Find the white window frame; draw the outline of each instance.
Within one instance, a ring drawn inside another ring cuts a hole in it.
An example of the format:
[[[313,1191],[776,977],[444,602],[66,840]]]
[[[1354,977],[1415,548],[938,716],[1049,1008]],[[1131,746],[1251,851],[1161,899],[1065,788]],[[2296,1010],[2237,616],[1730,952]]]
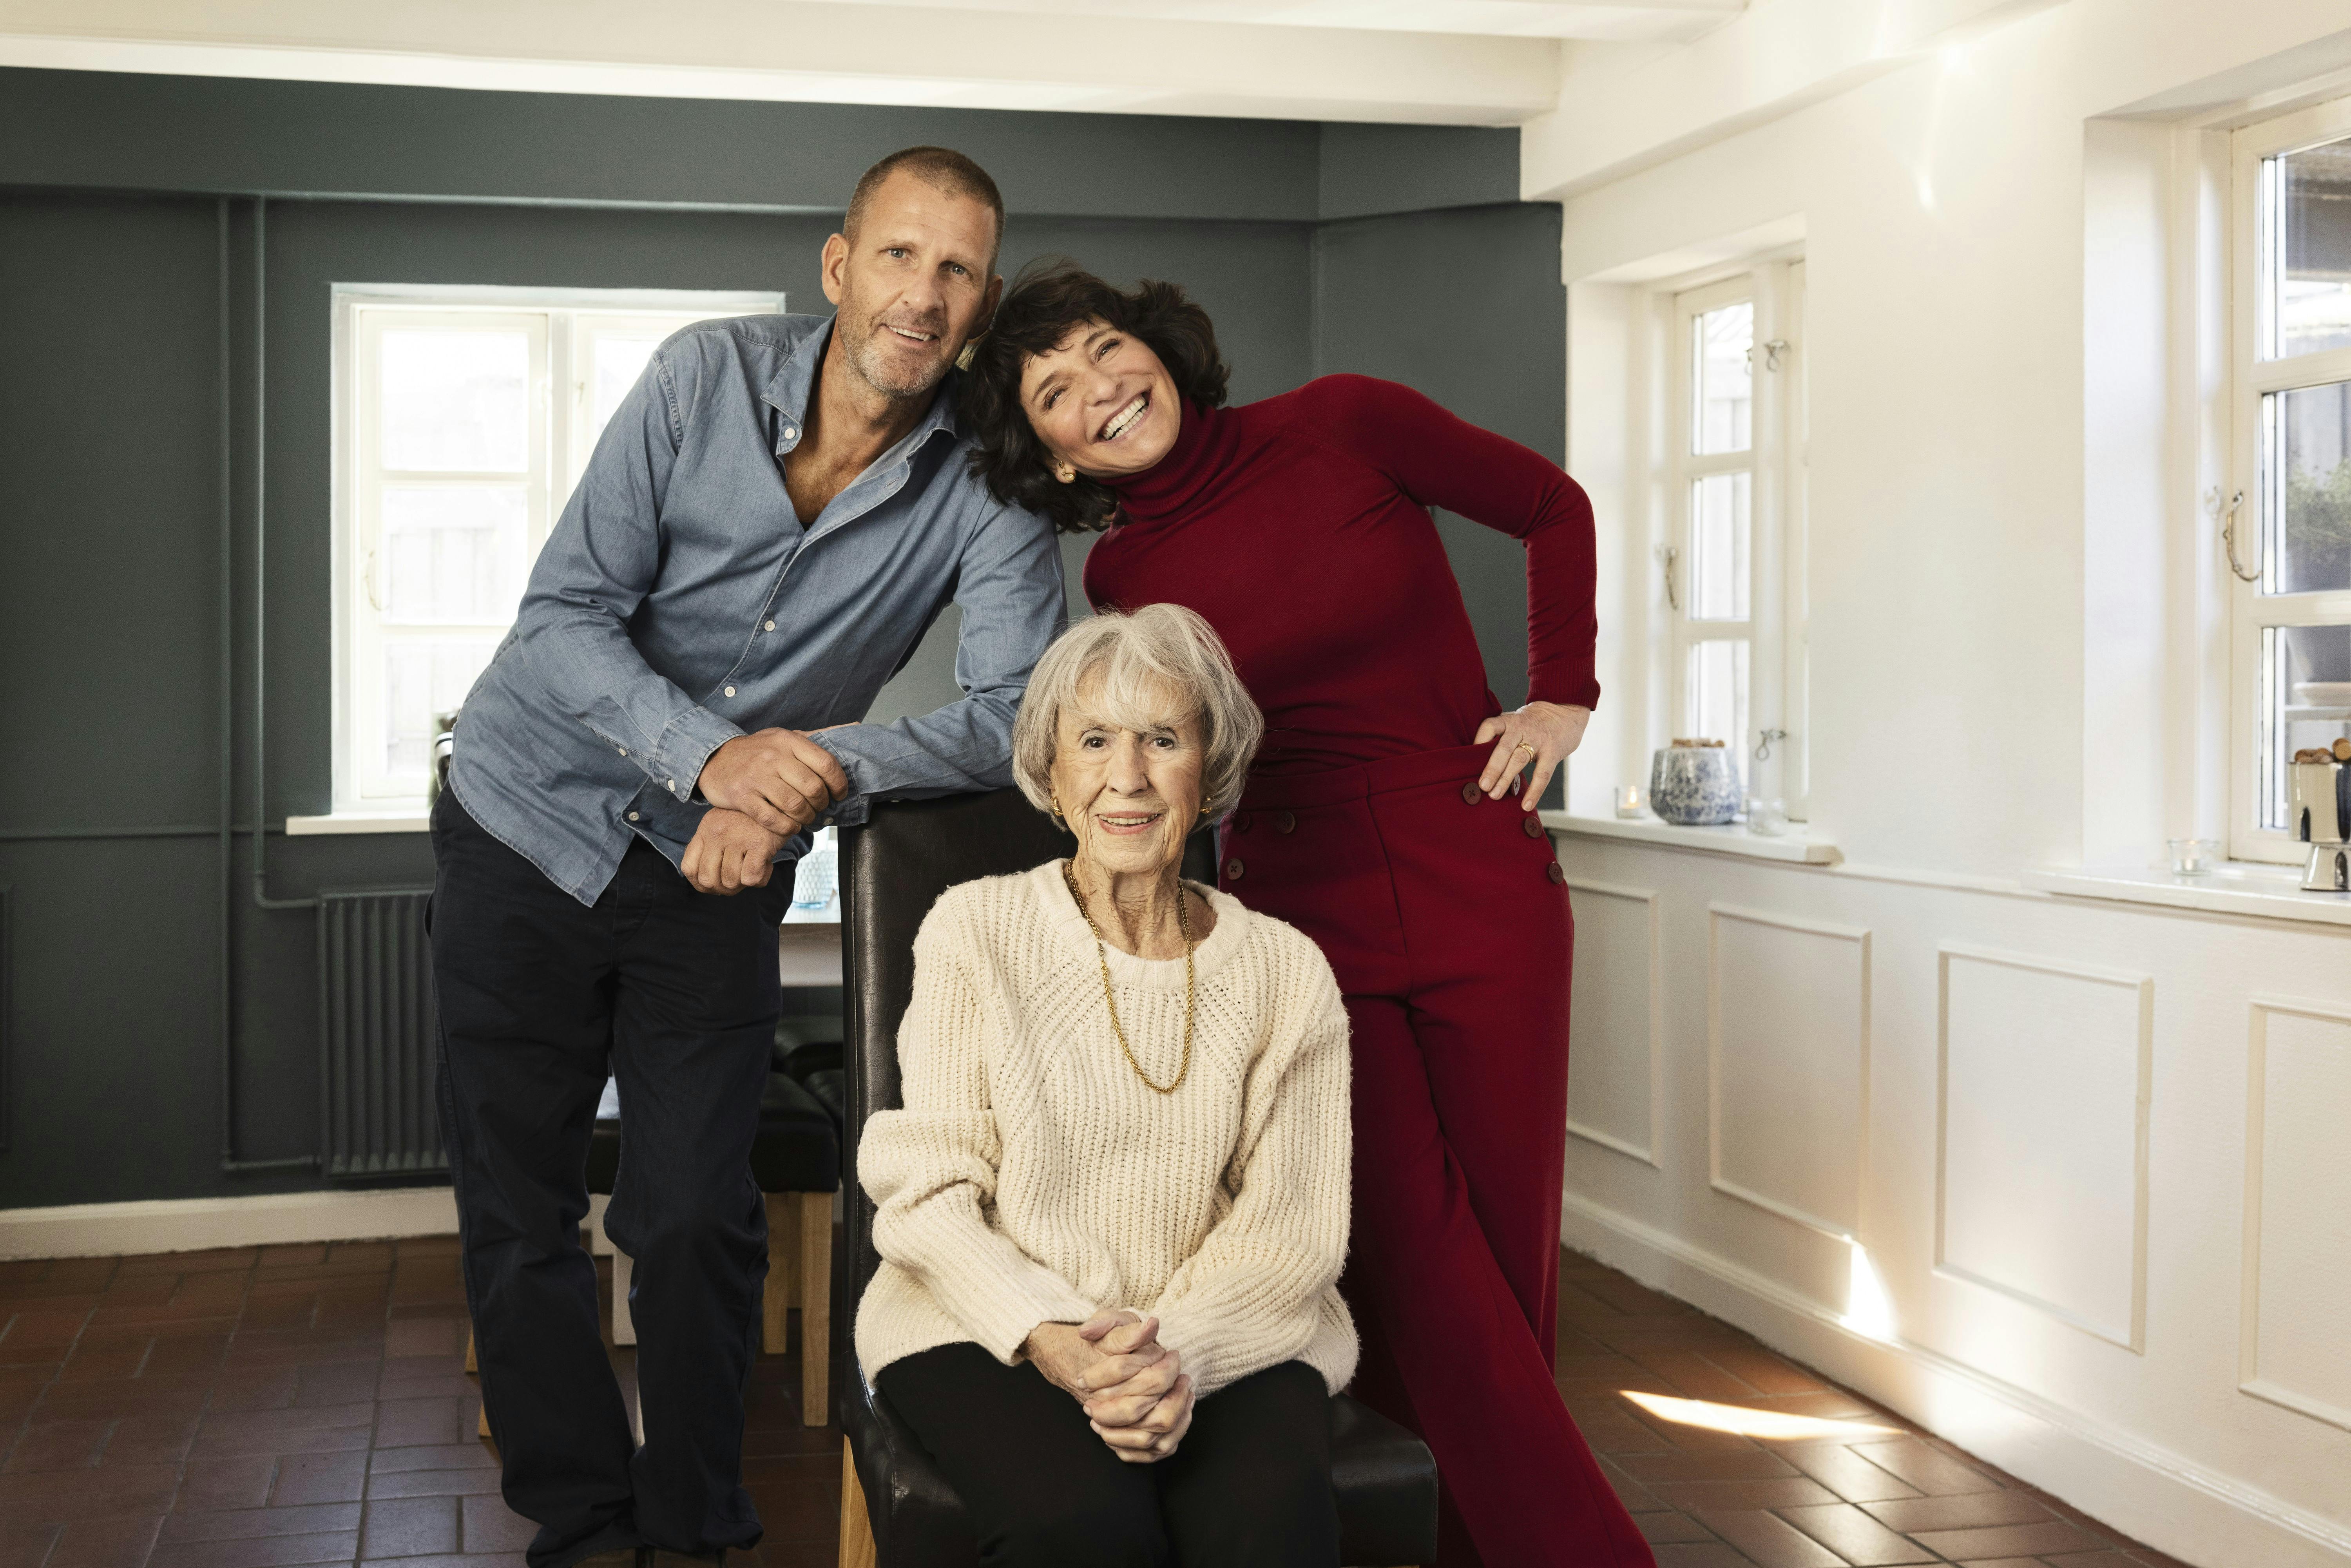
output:
[[[410,630],[385,621],[377,599],[381,526],[377,506],[379,482],[392,478],[380,465],[375,402],[379,346],[384,327],[506,327],[524,333],[531,345],[529,455],[527,474],[400,476],[402,486],[525,482],[528,495],[526,570],[544,544],[588,461],[594,436],[589,373],[598,335],[674,330],[687,320],[783,311],[782,292],[584,289],[352,284],[332,289],[333,481],[333,813],[356,823],[389,816],[412,826],[426,795],[381,768],[380,689],[359,673],[372,671],[384,643],[403,637],[478,633],[493,643],[506,634],[511,621],[465,627],[439,623]]]
[[[2257,579],[2249,582],[2232,570],[2226,580],[2230,601],[2230,855],[2236,860],[2294,863],[2307,854],[2289,831],[2262,825],[2268,760],[2257,747],[2262,720],[2263,632],[2292,627],[2351,625],[2351,589],[2288,594],[2260,591],[2274,574],[2269,543],[2273,529],[2262,486],[2264,397],[2289,391],[2351,380],[2351,348],[2264,359],[2263,286],[2267,274],[2262,198],[2267,160],[2351,135],[2351,97],[2241,127],[2231,134],[2231,415],[2230,465],[2223,512],[2234,503],[2234,559]]]
[[[1699,641],[1745,641],[1749,646],[1748,722],[1743,736],[1719,737],[1740,747],[1747,794],[1782,801],[1792,821],[1809,819],[1805,571],[1808,432],[1803,342],[1804,264],[1801,250],[1783,250],[1737,266],[1667,280],[1653,295],[1667,361],[1661,382],[1667,394],[1659,470],[1666,479],[1659,557],[1668,634],[1657,643],[1665,713],[1674,736],[1695,733],[1689,705],[1689,651]],[[1755,305],[1750,444],[1740,452],[1700,455],[1695,452],[1697,323],[1705,313],[1749,299]],[[1697,484],[1702,477],[1740,472],[1750,474],[1749,615],[1745,621],[1699,620],[1689,613],[1693,599]],[[1774,731],[1768,758],[1756,757],[1763,734]]]

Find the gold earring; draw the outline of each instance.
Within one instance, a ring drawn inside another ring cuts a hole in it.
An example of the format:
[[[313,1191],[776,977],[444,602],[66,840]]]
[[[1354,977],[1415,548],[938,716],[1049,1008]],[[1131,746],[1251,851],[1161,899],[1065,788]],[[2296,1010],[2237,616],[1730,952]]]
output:
[[[1058,481],[1065,485],[1072,483],[1077,476],[1073,466],[1065,462],[1054,464],[1053,471]]]
[[[1057,825],[1066,825],[1066,816],[1061,802],[1059,801],[1057,789],[1049,792],[1051,802],[1051,814]]]

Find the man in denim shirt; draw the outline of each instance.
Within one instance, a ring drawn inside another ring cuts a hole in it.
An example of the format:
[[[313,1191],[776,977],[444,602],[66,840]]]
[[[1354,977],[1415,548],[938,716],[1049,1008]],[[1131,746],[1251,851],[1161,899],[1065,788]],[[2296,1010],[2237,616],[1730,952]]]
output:
[[[466,702],[434,821],[434,963],[442,1028],[441,1092],[486,1413],[502,1456],[507,1502],[542,1526],[528,1554],[533,1568],[709,1560],[758,1542],[761,1528],[740,1479],[744,1387],[760,1330],[766,1223],[748,1164],[779,1000],[776,929],[810,825],[862,821],[870,798],[933,795],[1008,784],[1009,728],[1032,665],[1062,622],[1062,582],[1050,528],[985,492],[955,423],[952,362],[995,307],[1002,203],[987,174],[959,153],[918,147],[869,170],[821,259],[833,319],[778,315],[702,323],[670,339],[615,415],[532,574],[513,630]],[[625,1145],[606,1228],[632,1260],[644,1444],[637,1448],[600,1338],[593,1264],[578,1245],[589,1135],[608,1068],[621,1086]],[[882,727],[857,723],[951,599],[961,608],[958,703]]]

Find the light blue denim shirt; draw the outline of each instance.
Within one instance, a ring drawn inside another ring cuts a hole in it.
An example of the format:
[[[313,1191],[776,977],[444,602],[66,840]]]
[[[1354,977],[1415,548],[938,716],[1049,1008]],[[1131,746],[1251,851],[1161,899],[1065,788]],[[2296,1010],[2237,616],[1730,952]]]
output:
[[[831,325],[829,318],[769,315],[698,323],[666,340],[605,429],[581,480],[534,567],[514,626],[467,699],[457,725],[449,781],[467,812],[585,904],[596,902],[636,834],[678,862],[707,807],[694,792],[704,761],[728,738],[774,726],[804,730],[852,723],[817,738],[840,759],[854,791],[827,820],[862,822],[871,796],[918,798],[1008,784],[1010,727],[1032,666],[1064,622],[1060,554],[1046,521],[993,499],[968,469],[969,441],[956,432],[952,373],[922,422],[835,497],[804,531],[786,490],[780,459],[799,444]],[[927,715],[874,727],[857,723],[951,600],[963,610],[956,675],[964,698]]]

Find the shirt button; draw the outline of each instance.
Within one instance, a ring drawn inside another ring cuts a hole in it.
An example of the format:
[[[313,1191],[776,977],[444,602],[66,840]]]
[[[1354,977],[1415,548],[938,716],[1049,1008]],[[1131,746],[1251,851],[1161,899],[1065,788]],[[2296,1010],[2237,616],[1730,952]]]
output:
[[[1244,864],[1238,858],[1227,861],[1223,868],[1225,878],[1228,881],[1240,879],[1244,873]]]
[[[1283,834],[1293,833],[1298,823],[1294,813],[1285,810],[1279,813],[1275,820],[1275,826],[1278,831]]]
[[[736,686],[729,685],[725,688],[725,695],[729,697],[736,696]]]
[[[782,429],[782,435],[788,439],[796,439],[799,433],[796,427],[787,425]]]
[[[625,758],[628,754],[627,749],[623,747],[618,748],[619,755]]]
[[[676,789],[674,779],[665,779],[665,788],[674,790]]]
[[[1460,793],[1465,803],[1474,804],[1478,802],[1482,793],[1476,781],[1472,780],[1463,785]]]
[[[1532,839],[1542,839],[1547,831],[1535,815],[1529,814],[1522,819],[1522,828],[1527,836]]]
[[[632,810],[627,815],[630,821],[636,821],[640,820],[640,812]]]
[[[771,632],[775,629],[775,622],[771,619],[764,622],[764,630]]]
[[[1547,862],[1546,874],[1549,881],[1555,884],[1562,884],[1566,879],[1563,868],[1557,861]]]

